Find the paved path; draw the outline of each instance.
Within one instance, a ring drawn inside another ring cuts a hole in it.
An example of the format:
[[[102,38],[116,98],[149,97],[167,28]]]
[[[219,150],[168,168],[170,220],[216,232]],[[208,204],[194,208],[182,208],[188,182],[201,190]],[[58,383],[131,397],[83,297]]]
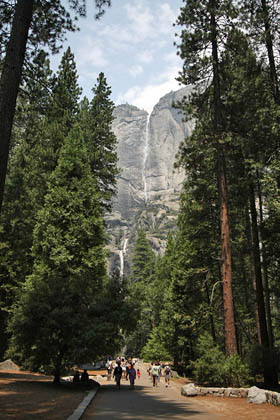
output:
[[[88,420],[92,419],[97,420],[155,420],[159,419],[164,420],[174,419],[205,420],[218,420],[215,416],[206,412],[204,407],[194,402],[189,398],[181,396],[180,392],[180,388],[171,383],[170,388],[165,388],[164,378],[161,378],[161,384],[157,387],[153,387],[149,377],[144,369],[143,365],[139,365],[141,372],[141,376],[140,380],[136,380],[136,385],[134,390],[130,389],[128,381],[122,379],[121,389],[117,390],[113,381],[103,383],[98,393],[83,415],[82,420]]]

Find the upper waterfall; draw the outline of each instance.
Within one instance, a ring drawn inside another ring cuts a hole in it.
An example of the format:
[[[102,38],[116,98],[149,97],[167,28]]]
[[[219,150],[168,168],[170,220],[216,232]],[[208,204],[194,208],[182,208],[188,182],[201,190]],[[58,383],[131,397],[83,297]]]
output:
[[[148,155],[149,145],[149,128],[150,114],[147,115],[147,116],[145,132],[145,141],[144,145],[143,162],[142,174],[143,184],[144,198],[146,204],[148,200],[147,180],[146,173],[146,167]]]

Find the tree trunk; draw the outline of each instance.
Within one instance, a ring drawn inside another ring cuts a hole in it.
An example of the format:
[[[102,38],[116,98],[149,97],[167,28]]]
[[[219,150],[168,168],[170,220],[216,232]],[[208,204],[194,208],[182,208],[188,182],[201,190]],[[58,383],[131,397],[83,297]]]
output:
[[[28,36],[28,32],[31,24],[34,0],[18,0],[16,5],[11,34],[6,53],[3,65],[3,69],[0,82],[0,212],[2,206],[9,151],[12,127],[18,92],[22,74],[22,71]]]
[[[249,194],[251,215],[252,229],[253,251],[254,265],[255,269],[256,283],[256,299],[258,311],[260,326],[261,343],[266,347],[269,347],[269,342],[267,328],[264,299],[262,279],[261,264],[260,258],[259,241],[259,237],[257,219],[257,215],[255,203],[255,198],[254,187],[251,181],[249,188]]]
[[[262,278],[259,244],[259,239],[256,208],[255,201],[255,195],[253,183],[251,181],[249,188],[250,203],[252,223],[253,252],[254,256],[254,261],[256,276],[256,296],[260,327],[261,343],[263,347],[263,358],[264,380],[265,386],[278,386],[277,372],[274,355],[269,346],[269,340],[267,326],[263,291]]]
[[[256,323],[257,331],[258,343],[261,344],[261,339],[260,326],[259,317],[256,299],[256,277],[254,259],[253,248],[253,244],[251,231],[252,229],[250,220],[248,207],[246,205],[246,234],[249,247],[251,272],[252,286],[255,293],[254,294],[254,308]]]
[[[209,319],[211,328],[211,335],[212,333],[213,342],[216,343],[216,335],[215,330],[214,319],[212,313],[210,297],[209,293],[208,282],[207,278],[206,277],[205,286],[206,284],[206,288],[207,302],[209,307],[211,311],[209,315]]]
[[[213,126],[214,132],[217,137],[218,176],[218,180],[220,201],[220,216],[221,238],[221,250],[223,291],[224,313],[225,334],[226,346],[226,351],[227,355],[231,355],[237,353],[236,333],[235,327],[232,288],[232,269],[231,258],[230,235],[227,198],[227,188],[225,164],[224,148],[221,142],[223,133],[221,96],[220,91],[219,68],[217,37],[217,25],[215,15],[217,8],[217,4],[216,0],[210,0],[211,18],[211,34],[212,56],[213,75],[214,95],[214,117]]]
[[[258,182],[258,189],[259,209],[259,213],[261,226],[260,231],[261,235],[262,251],[263,273],[264,277],[265,304],[265,306],[267,317],[267,324],[269,343],[269,347],[272,349],[274,346],[274,342],[272,322],[271,316],[270,297],[270,291],[269,286],[268,275],[266,255],[265,244],[262,240],[263,235],[262,234],[263,217],[262,198],[261,189],[259,179],[259,175],[257,172]]]
[[[272,40],[271,31],[270,21],[267,3],[266,0],[261,0],[263,16],[264,25],[265,29],[265,42],[268,55],[270,72],[271,83],[272,85],[272,90],[274,98],[276,104],[279,104],[280,102],[279,86],[278,81],[276,68],[275,63],[273,48],[273,44]]]

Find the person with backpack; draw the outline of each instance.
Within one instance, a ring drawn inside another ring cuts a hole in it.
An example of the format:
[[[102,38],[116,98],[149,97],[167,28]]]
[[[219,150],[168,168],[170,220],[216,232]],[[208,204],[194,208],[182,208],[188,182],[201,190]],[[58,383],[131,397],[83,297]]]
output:
[[[167,366],[169,365],[165,366],[164,372],[165,376],[165,387],[169,387],[169,384],[171,376],[171,370],[169,366]]]
[[[121,362],[119,359],[117,362],[117,365],[114,370],[113,377],[114,378],[115,378],[117,388],[120,389],[120,383],[122,375],[123,370],[122,372]]]
[[[156,363],[153,364],[151,372],[152,373],[153,385],[153,386],[157,386],[157,381],[159,373],[160,367],[160,366],[157,361]]]

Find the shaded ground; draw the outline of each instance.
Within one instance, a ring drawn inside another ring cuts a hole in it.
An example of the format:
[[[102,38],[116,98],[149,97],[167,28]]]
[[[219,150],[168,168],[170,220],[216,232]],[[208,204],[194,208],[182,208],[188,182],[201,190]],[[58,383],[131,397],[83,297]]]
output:
[[[29,420],[35,419],[54,420],[60,420],[65,419],[72,414],[82,400],[86,395],[86,390],[77,390],[70,386],[64,386],[56,385],[52,383],[53,378],[47,376],[25,372],[0,370],[0,419],[10,420],[8,419]]]
[[[87,394],[85,390],[76,389],[71,386],[57,386],[52,383],[52,377],[26,372],[6,370],[0,370],[0,419],[7,419],[30,420],[34,419],[55,420],[66,420],[73,412],[82,400]],[[239,420],[280,420],[280,407],[276,407],[268,405],[261,405],[249,404],[246,399],[209,397],[202,397],[186,398],[187,402],[191,407],[196,407],[196,411],[202,413],[210,412],[216,419]],[[155,397],[161,399],[161,392],[164,398],[165,389],[162,383],[162,388],[154,389],[150,388],[145,391],[147,400],[150,397],[154,399]],[[108,383],[103,382],[102,391],[91,404],[93,410],[97,403],[102,400],[102,395],[107,392],[118,392],[113,388],[109,388]],[[173,395],[177,394],[180,399],[180,392],[181,384],[173,382],[170,391],[173,389]],[[174,404],[171,400],[169,404]],[[85,415],[85,419],[90,418]],[[172,396],[173,400],[177,397]],[[128,420],[132,417],[126,417]],[[132,393],[135,391],[127,391]]]

